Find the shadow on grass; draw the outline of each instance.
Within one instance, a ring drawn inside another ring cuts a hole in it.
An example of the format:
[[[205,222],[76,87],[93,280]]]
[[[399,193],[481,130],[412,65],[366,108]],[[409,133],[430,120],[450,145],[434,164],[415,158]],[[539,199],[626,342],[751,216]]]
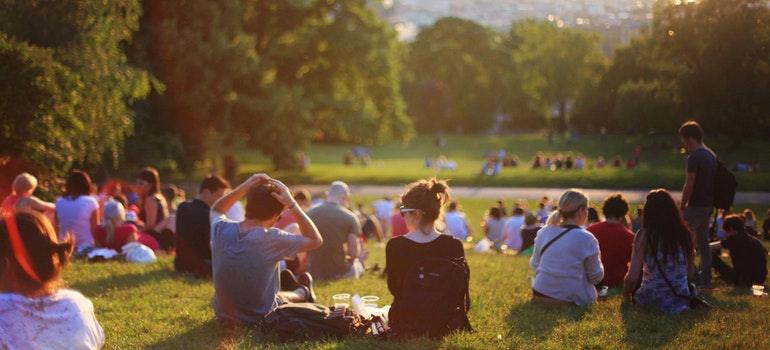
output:
[[[164,269],[156,269],[145,272],[139,272],[124,274],[118,274],[94,280],[83,282],[76,282],[71,284],[71,287],[80,291],[86,295],[97,295],[105,292],[110,289],[124,290],[138,287],[146,284],[166,281],[170,279],[180,279],[191,285],[195,285],[203,283],[210,283],[210,281],[202,280],[186,275],[177,273]]]
[[[706,316],[709,311],[704,309],[690,310],[678,315],[667,314],[653,309],[624,303],[621,307],[621,315],[625,334],[624,339],[632,348],[656,348],[668,345],[682,332],[693,328],[699,320]]]
[[[534,337],[538,342],[549,338],[556,327],[564,323],[568,323],[579,322],[584,316],[588,310],[587,308],[569,304],[546,304],[540,303],[527,302],[513,306],[505,320],[510,328],[511,332],[523,338],[530,338]]]

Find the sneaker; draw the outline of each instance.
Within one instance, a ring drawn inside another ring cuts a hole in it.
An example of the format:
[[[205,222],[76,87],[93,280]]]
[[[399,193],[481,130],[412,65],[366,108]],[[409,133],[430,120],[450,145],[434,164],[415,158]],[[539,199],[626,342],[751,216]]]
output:
[[[307,302],[314,302],[317,298],[313,286],[313,277],[308,273],[306,272],[302,274],[297,278],[298,283],[306,288],[307,296]]]

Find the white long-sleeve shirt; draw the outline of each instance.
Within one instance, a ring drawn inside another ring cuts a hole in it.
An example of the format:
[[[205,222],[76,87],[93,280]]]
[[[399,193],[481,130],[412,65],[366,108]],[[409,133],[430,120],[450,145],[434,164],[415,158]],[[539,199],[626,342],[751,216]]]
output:
[[[597,292],[594,285],[602,280],[604,276],[604,270],[601,262],[598,242],[590,232],[580,228],[573,229],[551,245],[542,257],[540,252],[545,245],[566,229],[562,227],[546,226],[539,231],[535,239],[535,249],[529,264],[535,271],[535,277],[533,281],[533,289],[549,297],[583,306],[594,303],[597,299]]]

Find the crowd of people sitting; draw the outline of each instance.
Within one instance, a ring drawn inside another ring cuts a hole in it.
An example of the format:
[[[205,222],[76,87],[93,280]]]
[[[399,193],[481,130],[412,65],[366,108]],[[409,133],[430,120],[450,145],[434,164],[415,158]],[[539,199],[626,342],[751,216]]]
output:
[[[385,243],[385,273],[393,301],[388,313],[390,335],[396,338],[420,336],[439,338],[452,332],[472,329],[467,313],[470,306],[469,275],[464,245],[473,235],[460,203],[451,199],[448,183],[434,178],[408,184],[398,201],[386,196],[372,203],[373,213],[367,213],[363,204],[352,205],[350,188],[342,181],[333,181],[322,198],[313,198],[307,190],[291,191],[284,183],[265,174],[254,174],[236,187],[215,174],[202,179],[196,197],[188,200],[182,190],[170,185],[162,186],[158,172],[149,166],[138,173],[134,185],[114,183],[98,189],[85,171],[71,170],[60,198],[51,204],[34,196],[38,180],[27,172],[15,177],[12,194],[4,199],[0,208],[0,346],[12,348],[100,348],[106,337],[95,316],[93,304],[79,292],[62,287],[61,272],[72,258],[88,257],[97,249],[125,250],[137,246],[153,252],[174,255],[174,270],[213,281],[213,307],[216,318],[225,324],[261,325],[277,308],[299,302],[316,302],[314,280],[354,279],[375,268],[366,266],[371,239]],[[650,190],[643,205],[631,219],[629,202],[620,194],[611,195],[601,204],[601,213],[591,206],[587,194],[577,189],[566,190],[555,203],[545,196],[531,212],[524,204],[514,203],[510,217],[503,201],[490,208],[481,226],[491,248],[528,257],[533,272],[532,297],[534,302],[592,305],[611,288],[617,288],[626,301],[676,314],[692,308],[698,291],[690,282],[710,290],[712,268],[725,283],[745,288],[765,285],[767,252],[759,238],[770,238],[770,210],[759,233],[754,212],[724,213],[709,233],[700,214],[709,204],[702,176],[705,164],[716,164],[697,129],[686,124],[679,132],[691,151],[684,194],[679,204],[666,189]],[[731,263],[723,261],[722,249],[728,249]],[[695,263],[696,251],[700,258],[699,267]]]

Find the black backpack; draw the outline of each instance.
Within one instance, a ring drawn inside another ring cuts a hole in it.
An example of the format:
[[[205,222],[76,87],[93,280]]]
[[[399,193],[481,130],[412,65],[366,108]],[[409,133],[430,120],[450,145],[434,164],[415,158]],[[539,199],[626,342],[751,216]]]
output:
[[[734,174],[728,169],[725,166],[721,161],[717,160],[717,166],[714,178],[714,190],[713,195],[715,208],[720,209],[729,210],[733,204],[738,183]]]
[[[468,331],[472,330],[467,314],[470,307],[469,286],[469,268],[463,257],[451,259],[443,258],[424,258],[407,271],[402,283],[399,294],[393,304],[389,314],[389,323],[391,335],[397,338],[423,336],[434,338],[440,338],[454,331]]]
[[[366,330],[366,326],[359,317],[353,315],[349,312],[343,316],[333,316],[329,308],[320,304],[310,303],[288,303],[281,306],[265,316],[264,325],[266,330],[272,331],[283,340],[296,340],[301,341],[328,338],[340,338],[350,335],[362,333]]]

